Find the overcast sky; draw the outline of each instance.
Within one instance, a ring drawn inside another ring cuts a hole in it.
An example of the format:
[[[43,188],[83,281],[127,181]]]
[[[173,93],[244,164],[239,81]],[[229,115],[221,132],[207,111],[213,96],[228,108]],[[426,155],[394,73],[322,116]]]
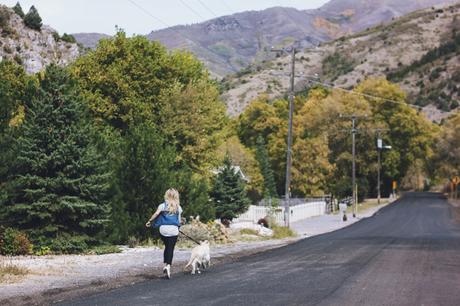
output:
[[[318,8],[329,0],[280,0],[276,1],[268,0],[30,0],[21,0],[20,4],[26,14],[31,5],[35,5],[44,23],[49,25],[60,33],[95,32],[110,34],[114,34],[116,25],[123,29],[129,34],[146,34],[153,30],[159,29],[174,25],[195,23],[221,16],[249,10],[260,10],[270,7],[277,6],[294,7],[300,9]],[[18,0],[0,0],[0,3],[11,7],[15,5]]]

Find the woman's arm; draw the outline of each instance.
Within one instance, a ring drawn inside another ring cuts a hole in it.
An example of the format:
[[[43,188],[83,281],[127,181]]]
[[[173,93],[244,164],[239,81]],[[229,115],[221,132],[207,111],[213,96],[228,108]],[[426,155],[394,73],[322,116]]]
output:
[[[161,212],[162,211],[160,207],[155,211],[155,212],[150,218],[145,225],[146,227],[150,227],[151,223],[151,220],[152,222],[155,218],[159,217],[158,216]]]

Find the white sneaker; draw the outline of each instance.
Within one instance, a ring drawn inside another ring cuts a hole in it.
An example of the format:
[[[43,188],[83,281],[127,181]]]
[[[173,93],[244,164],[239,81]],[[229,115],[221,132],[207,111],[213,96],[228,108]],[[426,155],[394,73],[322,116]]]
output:
[[[167,275],[165,276],[169,279],[171,278],[170,273],[170,265],[167,265],[163,270],[163,272]]]

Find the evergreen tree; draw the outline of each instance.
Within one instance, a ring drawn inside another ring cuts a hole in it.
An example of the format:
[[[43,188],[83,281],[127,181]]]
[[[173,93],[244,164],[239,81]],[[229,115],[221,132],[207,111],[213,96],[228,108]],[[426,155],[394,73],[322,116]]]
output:
[[[201,222],[206,222],[215,219],[215,209],[209,197],[207,180],[197,174],[193,175],[192,171],[187,166],[183,166],[183,170],[179,172],[178,176],[179,190],[181,196],[180,201],[184,211],[182,216],[186,218],[193,216],[200,216]]]
[[[23,19],[24,19],[25,15],[19,2],[17,2],[15,6],[13,8],[14,12],[18,15]]]
[[[114,202],[112,221],[112,240],[118,242],[125,242],[130,235],[139,238],[147,238],[148,232],[145,228],[145,223],[156,209],[158,205],[164,202],[164,193],[169,187],[174,187],[174,170],[175,152],[173,147],[167,145],[163,138],[159,136],[157,130],[149,124],[141,124],[127,131],[121,154],[122,158],[118,166],[116,188],[119,197]]]
[[[235,172],[234,168],[232,165],[231,159],[227,156],[224,160],[224,165],[216,177],[214,183],[213,188],[210,194],[214,202],[216,213],[216,217],[222,220],[231,220],[247,210],[250,204],[250,201],[247,196],[245,189],[245,185],[239,173]]]
[[[34,6],[31,6],[28,13],[24,16],[23,21],[24,19],[24,24],[28,27],[35,30],[40,31],[41,29],[42,24],[42,20],[37,10]]]
[[[277,196],[276,191],[276,185],[273,170],[272,170],[265,143],[263,137],[258,136],[256,144],[256,158],[259,164],[264,181],[263,194],[264,198],[271,198]]]
[[[106,164],[94,146],[91,137],[93,130],[86,117],[82,102],[78,95],[78,88],[63,68],[52,65],[48,67],[39,85],[40,87],[26,110],[25,121],[19,128],[20,136],[15,139],[13,146],[15,158],[9,170],[2,203],[7,219],[13,221],[15,227],[26,230],[35,241],[43,242],[53,238],[62,238],[76,235],[87,241],[101,230],[108,219],[109,207],[107,199],[108,175]]]

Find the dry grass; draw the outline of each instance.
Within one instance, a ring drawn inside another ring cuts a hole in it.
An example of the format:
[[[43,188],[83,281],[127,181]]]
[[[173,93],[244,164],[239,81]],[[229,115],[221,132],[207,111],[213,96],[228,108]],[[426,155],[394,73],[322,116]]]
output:
[[[11,263],[0,263],[0,283],[11,282],[15,280],[19,279],[23,276],[29,274],[29,270],[25,268],[18,266],[15,265]]]

